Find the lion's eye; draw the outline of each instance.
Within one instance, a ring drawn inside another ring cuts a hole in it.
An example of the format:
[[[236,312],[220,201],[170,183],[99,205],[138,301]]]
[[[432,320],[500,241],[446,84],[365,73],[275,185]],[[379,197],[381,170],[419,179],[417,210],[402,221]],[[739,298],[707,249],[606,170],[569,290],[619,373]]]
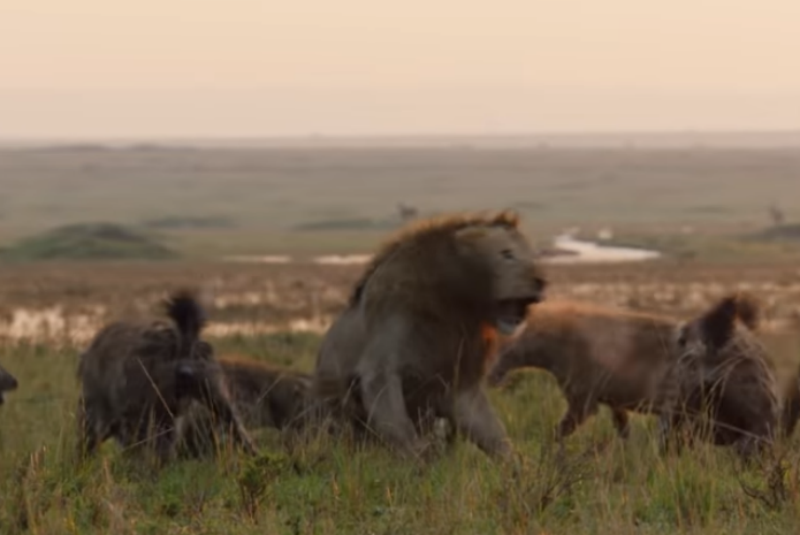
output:
[[[515,258],[514,255],[513,251],[509,249],[505,249],[501,251],[501,253],[502,257],[509,260],[513,260]]]

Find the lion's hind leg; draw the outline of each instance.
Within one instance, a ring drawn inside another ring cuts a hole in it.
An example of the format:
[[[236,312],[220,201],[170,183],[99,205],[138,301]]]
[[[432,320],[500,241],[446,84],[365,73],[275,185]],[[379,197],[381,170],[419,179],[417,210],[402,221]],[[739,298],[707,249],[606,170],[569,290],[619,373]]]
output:
[[[365,374],[360,377],[360,386],[364,408],[367,414],[367,425],[373,429],[378,435],[392,443],[404,454],[420,455],[427,445],[419,436],[406,410],[401,377],[394,373],[380,371],[375,373]]]
[[[477,385],[456,394],[454,410],[457,427],[468,439],[489,455],[503,457],[510,456],[513,450],[504,427],[492,408],[490,403],[481,387]]]

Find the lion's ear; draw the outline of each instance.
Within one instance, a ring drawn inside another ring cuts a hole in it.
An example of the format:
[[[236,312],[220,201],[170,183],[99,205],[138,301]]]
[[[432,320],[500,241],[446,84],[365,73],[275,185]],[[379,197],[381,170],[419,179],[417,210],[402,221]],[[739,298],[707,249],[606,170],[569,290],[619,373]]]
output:
[[[488,231],[485,227],[472,226],[457,230],[455,236],[458,242],[466,244],[475,243],[487,237]]]
[[[520,220],[519,214],[515,211],[510,209],[507,209],[502,211],[495,216],[492,221],[492,225],[500,226],[508,228],[514,229],[518,228]]]

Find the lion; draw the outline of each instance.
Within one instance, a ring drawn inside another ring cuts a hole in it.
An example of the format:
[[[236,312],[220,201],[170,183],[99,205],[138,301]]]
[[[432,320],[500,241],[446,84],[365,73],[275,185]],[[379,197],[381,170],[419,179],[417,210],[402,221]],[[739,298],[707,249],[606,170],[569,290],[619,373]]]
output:
[[[210,344],[199,338],[205,322],[204,312],[190,292],[179,291],[162,303],[172,324],[161,321],[142,323],[114,322],[101,329],[80,358],[78,372],[81,388],[78,416],[81,455],[92,454],[105,439],[114,438],[122,447],[136,449],[145,444],[154,445],[159,459],[163,461],[175,456],[175,447],[180,439],[182,417],[195,401],[207,406],[224,422],[232,427],[234,439],[252,454],[255,449],[236,409],[230,399],[220,366]]]
[[[18,382],[16,378],[9,372],[4,368],[0,365],[0,405],[4,404],[4,393],[16,390],[18,387]]]
[[[530,308],[524,330],[502,348],[488,376],[488,384],[498,386],[511,370],[528,366],[544,369],[553,374],[568,403],[567,411],[555,429],[556,440],[561,441],[598,410],[599,403],[608,404],[616,432],[623,439],[629,435],[628,411],[659,415],[662,447],[684,425],[695,425],[702,414],[710,414],[713,423],[712,440],[718,444],[731,444],[742,438],[746,431],[761,433],[761,421],[774,422],[774,377],[763,349],[751,334],[758,308],[744,296],[727,296],[698,318],[684,323],[670,317],[567,301],[548,301]],[[718,383],[723,374],[728,379],[721,391]]]
[[[356,284],[348,304],[325,335],[319,351],[313,378],[313,395],[328,402],[334,413],[363,431],[372,431],[402,455],[421,456],[431,451],[427,431],[433,429],[436,418],[443,418],[489,456],[506,457],[513,451],[503,424],[494,413],[482,386],[491,339],[486,336],[487,328],[507,337],[523,322],[527,307],[542,300],[546,283],[530,244],[520,230],[518,215],[508,211],[492,216],[480,214],[444,217],[410,224],[378,251]]]

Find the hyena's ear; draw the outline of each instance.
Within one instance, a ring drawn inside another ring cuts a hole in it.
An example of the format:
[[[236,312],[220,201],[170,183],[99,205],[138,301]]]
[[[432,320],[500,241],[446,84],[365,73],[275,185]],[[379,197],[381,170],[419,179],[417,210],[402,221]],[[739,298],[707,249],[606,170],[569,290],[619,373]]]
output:
[[[741,293],[735,296],[737,309],[737,316],[744,326],[753,331],[759,328],[761,317],[760,303],[752,295]]]
[[[732,337],[735,331],[735,323],[739,310],[736,296],[728,296],[721,300],[709,311],[700,319],[700,329],[703,337],[707,345],[714,349],[719,349],[725,345]]]

